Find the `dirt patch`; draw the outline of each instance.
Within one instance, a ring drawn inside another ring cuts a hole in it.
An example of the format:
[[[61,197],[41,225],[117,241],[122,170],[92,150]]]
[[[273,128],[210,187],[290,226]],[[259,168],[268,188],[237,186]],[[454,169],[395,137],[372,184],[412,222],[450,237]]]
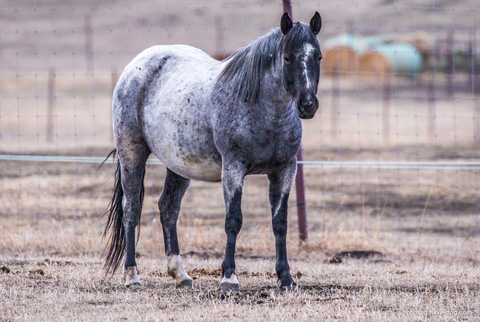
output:
[[[384,257],[384,254],[380,252],[371,250],[351,250],[347,251],[342,251],[334,255],[334,257],[345,258],[358,259],[362,259],[380,257]]]

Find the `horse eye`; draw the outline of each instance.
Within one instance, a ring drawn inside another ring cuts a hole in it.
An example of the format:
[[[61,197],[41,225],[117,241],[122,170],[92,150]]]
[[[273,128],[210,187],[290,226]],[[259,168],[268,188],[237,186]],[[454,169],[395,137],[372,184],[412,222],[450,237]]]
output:
[[[284,61],[287,63],[291,62],[290,61],[290,59],[286,56],[284,56]]]

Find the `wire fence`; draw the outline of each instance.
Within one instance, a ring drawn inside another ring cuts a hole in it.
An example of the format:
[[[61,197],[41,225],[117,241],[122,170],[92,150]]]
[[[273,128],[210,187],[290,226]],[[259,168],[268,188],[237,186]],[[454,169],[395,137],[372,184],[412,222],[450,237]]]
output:
[[[340,1],[326,2],[304,0],[291,3],[295,19],[308,21],[316,9],[322,14],[323,24],[319,37],[324,57],[318,96],[320,107],[315,119],[304,122],[303,143],[307,210],[311,243],[326,251],[347,248],[374,248],[395,253],[403,250],[433,254],[451,254],[478,262],[480,214],[479,192],[480,96],[479,5],[474,1],[441,2],[429,1]],[[282,1],[169,1],[53,1],[20,2],[1,1],[0,62],[0,220],[6,228],[18,233],[28,228],[33,239],[45,234],[57,240],[71,230],[89,241],[98,231],[98,220],[108,203],[112,170],[110,165],[96,173],[96,168],[113,146],[111,126],[111,93],[123,67],[137,54],[151,45],[182,43],[198,47],[220,60],[278,25],[282,10]],[[195,183],[183,203],[181,225],[222,227],[223,207],[219,185]],[[243,206],[246,232],[269,225],[269,210],[265,178],[248,178]],[[144,222],[157,218],[156,201],[162,188],[163,168],[153,168],[160,162],[152,157],[147,173]],[[294,213],[296,200],[292,195],[290,213]],[[53,242],[48,251],[58,250],[59,246]],[[297,224],[295,216],[291,216],[291,227]],[[328,242],[321,236],[335,236]]]

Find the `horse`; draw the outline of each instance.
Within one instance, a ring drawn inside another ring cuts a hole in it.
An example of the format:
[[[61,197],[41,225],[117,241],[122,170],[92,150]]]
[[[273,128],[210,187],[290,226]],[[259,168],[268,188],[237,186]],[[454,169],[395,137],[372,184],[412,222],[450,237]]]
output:
[[[169,275],[176,279],[176,287],[193,287],[192,279],[184,269],[178,243],[176,226],[182,200],[191,180],[198,180],[222,183],[226,213],[225,230],[227,237],[220,288],[223,292],[239,290],[239,282],[235,273],[235,255],[236,239],[242,225],[241,199],[244,176],[255,174],[266,174],[269,181],[269,198],[276,249],[276,271],[280,286],[284,288],[296,285],[290,274],[286,246],[288,198],[296,172],[296,157],[302,137],[302,119],[312,119],[318,107],[317,93],[322,55],[317,37],[322,25],[321,15],[316,11],[309,24],[293,21],[286,12],[282,15],[279,26],[222,61],[217,61],[199,49],[184,45],[159,45],[144,50],[127,65],[114,88],[112,110],[115,149],[108,155],[117,159],[113,196],[106,213],[108,217],[104,233],[108,238],[105,263],[106,272],[115,273],[124,257],[124,270],[125,286],[140,284],[135,257],[135,230],[140,220],[144,191],[143,183],[147,158],[153,153],[166,167],[164,187],[158,202]]]

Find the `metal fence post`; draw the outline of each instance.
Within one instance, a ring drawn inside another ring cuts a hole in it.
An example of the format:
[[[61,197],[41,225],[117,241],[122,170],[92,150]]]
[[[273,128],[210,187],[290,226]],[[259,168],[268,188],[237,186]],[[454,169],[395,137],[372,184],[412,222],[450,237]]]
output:
[[[306,242],[308,238],[307,225],[306,205],[305,198],[304,176],[303,173],[303,164],[298,162],[297,167],[297,172],[295,182],[297,202],[297,211],[299,230],[299,237],[301,242]],[[291,0],[283,0],[283,11],[288,13],[293,20]],[[297,161],[303,161],[302,148],[301,145],[297,154]]]
[[[299,232],[299,238],[301,242],[306,242],[308,239],[307,220],[306,209],[305,190],[304,183],[303,164],[298,162],[297,167],[297,172],[295,181],[297,202],[297,209]],[[297,155],[297,161],[303,161],[302,148],[301,145]]]

